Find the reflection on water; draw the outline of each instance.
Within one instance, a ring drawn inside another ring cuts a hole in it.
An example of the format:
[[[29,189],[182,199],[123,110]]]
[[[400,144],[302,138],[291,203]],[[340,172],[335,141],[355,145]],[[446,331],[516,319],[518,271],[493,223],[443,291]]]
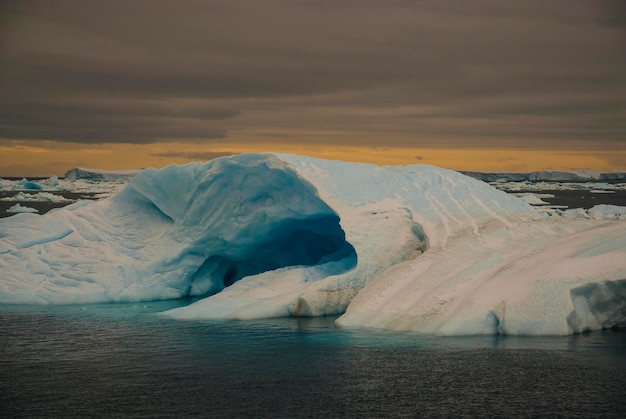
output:
[[[341,330],[334,327],[334,318],[276,319],[240,322],[180,322],[154,314],[189,301],[77,306],[0,306],[0,417],[188,417],[192,416],[213,417],[317,417],[458,416],[544,416],[549,415],[582,416],[598,415],[620,417],[626,406],[626,332],[601,332],[569,337],[522,337],[488,336],[448,338],[366,330]]]

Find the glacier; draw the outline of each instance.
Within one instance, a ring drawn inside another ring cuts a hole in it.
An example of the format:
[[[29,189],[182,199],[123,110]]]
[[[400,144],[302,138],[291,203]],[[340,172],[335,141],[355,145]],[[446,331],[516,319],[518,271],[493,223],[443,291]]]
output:
[[[427,165],[380,166],[274,153],[233,155],[208,162],[141,170],[120,193],[98,201],[81,201],[43,215],[21,214],[0,220],[0,304],[80,304],[100,302],[144,301],[195,296],[199,301],[161,314],[178,319],[250,319],[271,317],[340,315],[335,323],[341,327],[375,328],[443,335],[502,334],[529,335],[563,335],[626,325],[626,227],[620,207],[601,207],[578,215],[543,217],[524,201],[460,173]]]

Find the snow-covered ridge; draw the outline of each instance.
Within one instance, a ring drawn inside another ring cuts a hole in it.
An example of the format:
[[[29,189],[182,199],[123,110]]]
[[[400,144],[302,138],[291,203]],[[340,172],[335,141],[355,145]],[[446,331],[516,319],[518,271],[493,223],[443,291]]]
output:
[[[545,219],[524,201],[457,172],[424,165],[400,167],[329,161],[292,155],[246,154],[161,169],[146,169],[135,176],[124,190],[102,201],[77,203],[45,215],[19,214],[0,221],[0,303],[79,303],[160,299],[194,295],[208,296],[191,305],[163,314],[181,319],[218,318],[236,319],[343,314],[336,323],[344,327],[371,327],[441,334],[565,334],[625,324],[626,223],[614,217],[611,221],[562,217]],[[611,207],[602,212],[621,213]]]
[[[615,181],[626,180],[626,172],[605,172],[586,170],[581,170],[577,171],[541,171],[524,173],[520,172],[482,172],[462,171],[463,174],[485,182],[534,182],[539,181],[562,182],[576,182],[599,181]]]

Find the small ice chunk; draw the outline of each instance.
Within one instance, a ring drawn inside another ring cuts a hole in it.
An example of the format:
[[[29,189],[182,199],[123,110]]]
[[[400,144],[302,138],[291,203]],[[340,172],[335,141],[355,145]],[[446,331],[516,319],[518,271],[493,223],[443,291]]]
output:
[[[9,208],[6,212],[11,213],[35,213],[39,212],[37,209],[20,205],[21,204],[17,203]]]
[[[590,217],[596,219],[600,220],[621,219],[626,219],[626,207],[613,205],[600,204],[595,206],[588,211]]]
[[[54,194],[49,192],[29,193],[19,192],[11,197],[5,197],[0,199],[0,200],[4,201],[15,202],[54,202],[56,203],[73,202],[73,200],[65,198],[63,196]]]

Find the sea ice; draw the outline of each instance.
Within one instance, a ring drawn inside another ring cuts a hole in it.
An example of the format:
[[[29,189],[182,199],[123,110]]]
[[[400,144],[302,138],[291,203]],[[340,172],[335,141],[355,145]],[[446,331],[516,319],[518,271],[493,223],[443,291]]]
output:
[[[3,197],[5,198],[0,198],[1,201],[29,202],[54,202],[56,203],[73,202],[73,200],[65,198],[61,195],[57,195],[47,192],[29,193],[19,192],[13,196]]]
[[[40,184],[40,183],[23,178],[22,180],[17,181],[13,182],[13,189],[16,190],[41,190],[45,188]]]

